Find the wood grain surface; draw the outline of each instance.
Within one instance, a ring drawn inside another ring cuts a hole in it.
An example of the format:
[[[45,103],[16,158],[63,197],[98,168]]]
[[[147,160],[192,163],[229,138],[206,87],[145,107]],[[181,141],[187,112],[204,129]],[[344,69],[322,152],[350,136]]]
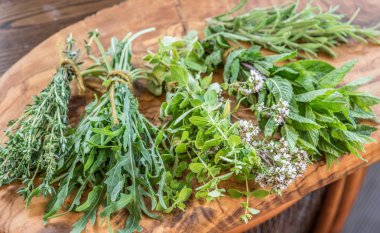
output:
[[[202,29],[204,25],[204,19],[218,14],[233,7],[237,1],[229,0],[218,1],[164,0],[160,1],[138,0],[129,1],[102,11],[62,30],[37,46],[29,53],[12,66],[0,79],[0,130],[4,129],[8,121],[17,117],[22,111],[24,106],[30,102],[30,97],[38,93],[48,83],[58,61],[58,50],[57,45],[63,42],[66,36],[71,32],[80,43],[87,37],[87,31],[97,28],[102,32],[104,41],[108,41],[111,35],[121,36],[130,31],[134,32],[148,27],[155,26],[157,30],[153,33],[144,36],[135,43],[134,51],[139,58],[148,49],[154,50],[157,37],[167,34],[180,36],[190,29]],[[380,146],[376,143],[366,146],[367,152],[363,155],[369,162],[360,161],[353,156],[346,156],[329,171],[323,162],[310,166],[304,177],[300,179],[285,192],[282,197],[271,196],[262,200],[252,199],[251,204],[262,211],[250,224],[243,225],[238,218],[242,211],[240,204],[241,200],[222,198],[214,202],[206,203],[195,200],[190,201],[186,212],[176,212],[170,215],[163,216],[162,220],[153,220],[144,218],[142,224],[146,232],[240,232],[264,221],[309,193],[355,171],[361,167],[367,166],[379,160],[378,150]],[[43,213],[45,202],[42,198],[34,200],[30,208],[25,210],[23,200],[15,194],[18,184],[0,188],[0,232],[65,232],[69,231],[73,222],[78,218],[78,214],[73,213],[53,220],[47,225],[43,226],[41,219]],[[365,86],[361,89],[379,96],[380,75],[380,47],[369,45],[350,44],[336,49],[340,58],[330,61],[336,65],[340,65],[351,59],[358,59],[358,64],[345,80],[346,82],[365,76],[371,76],[375,78],[369,85]],[[348,2],[343,0],[333,2],[342,6],[341,10],[351,15],[359,5],[362,9],[361,14],[357,21],[363,25],[373,25],[380,20],[380,15],[374,14],[380,10],[380,4],[375,0]],[[147,94],[142,87],[138,86],[136,94],[138,95],[142,112],[152,120],[157,116],[160,103],[160,99]],[[73,123],[77,120],[83,109],[83,105],[92,97],[78,95],[74,93],[70,109]],[[86,232],[106,232],[106,224],[102,221],[98,221],[93,227],[89,226]],[[264,6],[271,4],[264,0],[250,1],[249,6]],[[123,224],[124,215],[120,215],[115,219],[114,224],[119,225]],[[326,7],[332,4],[323,0],[320,4]],[[380,132],[373,135],[376,139],[380,139]],[[379,117],[380,107],[374,109]],[[274,4],[278,4],[282,1],[270,1]],[[136,59],[136,64],[141,64],[141,60]]]

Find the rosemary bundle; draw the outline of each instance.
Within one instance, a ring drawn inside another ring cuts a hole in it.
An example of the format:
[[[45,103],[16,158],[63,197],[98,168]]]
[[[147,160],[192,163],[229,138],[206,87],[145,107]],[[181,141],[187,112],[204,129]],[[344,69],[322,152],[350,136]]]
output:
[[[375,142],[369,136],[377,128],[361,123],[363,119],[372,120],[376,118],[370,106],[380,103],[380,99],[367,93],[360,92],[356,90],[360,85],[370,82],[369,78],[358,80],[343,86],[338,86],[355,63],[350,61],[337,69],[325,62],[317,60],[303,60],[289,63],[283,66],[275,66],[276,62],[286,60],[296,56],[295,52],[269,56],[262,56],[259,47],[255,46],[248,49],[237,49],[231,52],[226,61],[224,72],[224,79],[230,85],[224,85],[230,94],[236,96],[239,101],[251,108],[257,118],[260,127],[264,132],[265,138],[272,138],[278,133],[284,138],[293,150],[300,148],[305,150],[317,160],[324,156],[329,166],[342,155],[351,153],[361,158],[359,151],[364,151],[363,143]]]
[[[91,66],[90,70],[96,70],[96,75],[103,80],[103,85],[107,87],[107,92],[86,107],[86,114],[70,137],[70,153],[63,166],[56,174],[56,182],[59,182],[59,189],[48,205],[44,220],[61,215],[60,213],[56,214],[65,203],[69,202],[67,211],[83,212],[83,216],[74,224],[72,232],[82,232],[90,219],[94,223],[99,204],[103,204],[103,211],[99,214],[110,222],[111,216],[121,210],[126,209],[129,213],[124,230],[119,232],[133,232],[142,230],[139,224],[143,212],[151,218],[158,218],[149,210],[155,208],[158,200],[163,208],[165,208],[162,191],[164,187],[165,175],[165,168],[156,147],[154,140],[158,131],[138,110],[138,103],[132,92],[132,81],[139,77],[142,71],[131,67],[131,42],[146,30],[134,35],[128,34],[122,41],[112,38],[109,50],[106,53],[99,39],[99,32],[91,32],[87,45],[89,55],[94,61],[95,65]],[[94,56],[91,51],[91,46],[95,42],[100,53],[100,57]],[[149,208],[145,202],[145,199],[149,199]],[[85,190],[89,190],[86,200]]]
[[[49,185],[58,165],[63,157],[67,154],[67,140],[65,136],[66,130],[68,126],[68,104],[70,97],[70,83],[72,79],[78,78],[80,84],[82,84],[77,66],[79,51],[74,50],[73,46],[74,42],[73,38],[69,36],[66,42],[66,48],[64,52],[64,58],[61,63],[48,86],[39,95],[34,97],[31,105],[26,107],[25,111],[19,119],[9,122],[9,128],[5,131],[5,135],[8,139],[5,143],[4,147],[0,152],[0,185],[4,185],[16,180],[21,180],[25,186],[18,191],[25,197],[29,196],[33,190],[34,195],[39,195],[41,192],[44,196],[54,193],[54,188]],[[43,173],[43,178],[42,183],[37,187],[33,187],[37,177]]]
[[[380,34],[376,26],[369,28],[362,28],[351,23],[359,12],[359,10],[347,21],[343,21],[345,15],[337,14],[338,6],[331,8],[326,11],[317,6],[312,6],[311,1],[305,8],[299,9],[299,1],[278,7],[261,9],[257,9],[232,17],[231,15],[241,9],[247,1],[243,0],[239,5],[229,12],[207,20],[208,26],[205,31],[206,40],[211,40],[219,46],[223,48],[230,48],[228,41],[237,43],[242,42],[246,42],[257,45],[277,53],[284,53],[298,50],[299,55],[304,55],[318,57],[317,52],[323,52],[335,57],[336,55],[332,48],[342,43],[348,43],[348,37],[364,43],[370,42],[380,44],[377,38]]]

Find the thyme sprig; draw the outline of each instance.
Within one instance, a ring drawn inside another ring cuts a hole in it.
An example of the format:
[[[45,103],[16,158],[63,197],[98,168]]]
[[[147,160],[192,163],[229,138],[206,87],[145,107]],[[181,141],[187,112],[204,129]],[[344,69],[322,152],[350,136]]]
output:
[[[250,11],[231,17],[231,15],[242,8],[247,0],[241,2],[238,6],[231,11],[213,18],[206,21],[208,25],[205,31],[206,40],[212,40],[221,47],[230,47],[227,41],[231,41],[237,44],[240,42],[248,42],[255,45],[259,45],[266,49],[279,53],[285,53],[298,50],[299,54],[308,56],[317,57],[319,52],[324,52],[334,57],[337,54],[331,49],[342,43],[348,43],[349,38],[365,43],[369,42],[379,44],[378,37],[380,33],[377,29],[379,25],[369,28],[362,28],[352,23],[359,12],[359,10],[347,21],[342,21],[346,16],[342,14],[337,14],[338,6],[332,7],[326,11],[318,6],[313,6],[311,1],[303,8],[299,8],[299,1],[286,5],[260,9],[256,8]]]
[[[16,120],[9,122],[9,128],[5,131],[5,135],[8,139],[5,143],[4,147],[0,152],[0,185],[7,184],[16,180],[21,180],[25,186],[18,190],[25,197],[29,196],[33,190],[34,195],[38,195],[42,193],[45,196],[54,193],[54,188],[50,185],[53,175],[62,159],[68,152],[67,140],[65,135],[68,125],[68,104],[70,97],[70,81],[79,77],[77,65],[79,65],[78,59],[79,51],[74,49],[74,40],[70,35],[66,41],[66,47],[63,53],[64,58],[57,70],[48,86],[37,96],[33,97],[33,103],[27,107],[22,115]],[[42,183],[35,187],[34,184],[40,174],[43,174]]]
[[[103,47],[97,31],[91,32],[87,45],[88,54],[96,62],[90,69],[98,71],[93,75],[103,80],[103,84],[108,91],[86,107],[86,114],[75,129],[70,138],[70,153],[64,164],[56,174],[56,182],[59,182],[59,189],[50,202],[44,217],[45,220],[62,215],[57,213],[66,201],[70,202],[67,211],[83,212],[83,216],[74,224],[72,232],[80,232],[84,230],[88,220],[95,222],[95,218],[99,205],[103,204],[103,211],[99,214],[110,222],[111,216],[121,210],[126,209],[129,213],[124,230],[119,232],[133,232],[143,230],[139,225],[143,213],[152,218],[158,218],[149,210],[155,208],[159,201],[161,207],[166,208],[163,198],[163,191],[165,179],[165,168],[156,147],[154,139],[159,131],[138,111],[138,100],[134,97],[131,83],[141,75],[142,70],[133,68],[131,64],[131,44],[133,40],[150,29],[133,35],[129,34],[120,41],[113,37],[107,53]],[[96,44],[100,57],[93,56],[91,44]],[[83,192],[87,189],[89,190],[88,196]],[[148,198],[149,202],[145,203]]]

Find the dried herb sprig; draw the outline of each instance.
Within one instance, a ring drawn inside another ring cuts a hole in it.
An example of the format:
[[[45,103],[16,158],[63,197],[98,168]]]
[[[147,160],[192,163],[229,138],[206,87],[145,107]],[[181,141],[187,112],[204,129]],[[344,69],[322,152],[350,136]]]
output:
[[[82,88],[83,87],[78,68],[78,62],[79,50],[74,50],[74,40],[70,35],[66,42],[66,48],[64,52],[64,58],[61,62],[49,85],[37,96],[33,97],[33,103],[25,109],[24,113],[19,119],[9,122],[9,128],[4,132],[8,139],[4,147],[0,152],[0,185],[7,184],[16,180],[22,180],[25,186],[18,191],[25,197],[30,196],[32,189],[35,196],[41,194],[45,196],[54,193],[54,188],[49,185],[58,165],[63,161],[59,160],[67,154],[67,141],[65,135],[68,124],[68,104],[70,97],[70,84],[71,80],[78,78]],[[42,182],[38,187],[34,187],[34,183],[36,179],[42,173],[44,173]]]
[[[224,85],[231,95],[235,95],[242,103],[250,107],[256,116],[260,127],[263,131],[266,138],[272,138],[278,133],[285,139],[292,151],[301,148],[307,151],[316,160],[325,155],[329,168],[341,155],[351,153],[361,158],[359,151],[365,151],[362,144],[374,141],[370,136],[377,128],[361,123],[362,119],[375,119],[375,115],[370,107],[380,103],[380,99],[367,93],[360,92],[355,89],[371,80],[367,78],[355,81],[340,87],[338,86],[354,65],[354,62],[349,62],[340,67],[336,68],[325,62],[317,60],[303,60],[289,63],[283,66],[276,66],[274,63],[295,57],[296,53],[288,53],[269,56],[263,56],[256,45],[248,49],[236,49],[229,54],[224,69],[224,79],[229,85]],[[262,80],[262,84],[258,89],[257,80]]]
[[[378,38],[380,33],[377,29],[378,25],[371,28],[362,28],[352,23],[359,10],[347,21],[343,21],[345,15],[337,14],[338,6],[329,9],[325,12],[320,6],[313,6],[311,1],[305,8],[299,9],[299,1],[289,4],[277,7],[260,9],[256,8],[251,11],[232,17],[230,16],[244,6],[246,0],[244,0],[235,8],[231,11],[216,17],[207,20],[208,27],[205,29],[206,40],[212,40],[221,47],[230,47],[227,41],[237,42],[248,42],[255,45],[259,45],[266,49],[279,53],[285,53],[298,50],[299,55],[304,55],[317,57],[319,52],[324,52],[334,57],[336,53],[330,49],[342,43],[348,43],[349,38],[365,43],[369,42],[379,44]]]
[[[103,48],[97,31],[91,33],[87,45],[88,53],[95,63],[90,69],[97,70],[96,75],[103,80],[103,85],[108,88],[107,92],[86,107],[86,114],[70,137],[70,154],[65,161],[64,165],[56,174],[56,180],[59,184],[58,192],[49,203],[44,220],[61,215],[57,213],[66,201],[70,201],[67,211],[83,212],[83,216],[74,224],[72,232],[80,232],[84,230],[87,223],[90,219],[94,224],[99,204],[103,204],[103,211],[99,214],[110,222],[112,215],[121,210],[126,209],[129,213],[124,230],[119,232],[133,232],[142,230],[139,224],[143,213],[152,218],[158,217],[149,210],[155,208],[158,202],[164,209],[163,192],[165,177],[165,168],[156,147],[154,139],[159,131],[138,111],[138,101],[133,95],[131,82],[140,76],[141,70],[133,68],[131,64],[131,45],[132,41],[147,30],[133,35],[129,33],[122,41],[112,38],[108,52]],[[92,53],[91,47],[95,42],[101,56],[97,57]],[[89,191],[86,199],[84,192],[88,187]],[[149,204],[144,203],[149,198]]]

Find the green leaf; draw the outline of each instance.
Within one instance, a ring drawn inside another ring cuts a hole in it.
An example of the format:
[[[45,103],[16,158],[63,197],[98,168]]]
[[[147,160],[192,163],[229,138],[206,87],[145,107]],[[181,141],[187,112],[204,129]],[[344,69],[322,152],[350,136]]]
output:
[[[275,78],[268,78],[265,83],[269,90],[276,99],[278,102],[280,99],[290,102],[293,96],[293,91],[292,86],[289,81],[288,81],[285,79],[277,77],[273,77]]]
[[[211,83],[212,81],[212,77],[213,79],[212,75],[209,75],[201,79],[200,84],[202,89],[207,89]]]
[[[185,187],[183,188],[182,188],[178,196],[178,197],[177,201],[182,202],[183,202],[189,199],[192,193],[192,189],[190,188]]]
[[[334,129],[331,131],[331,135],[335,138],[344,141],[355,141],[363,144],[364,143],[375,142],[375,140],[374,139],[367,136],[355,133],[347,130]]]
[[[238,146],[241,142],[241,138],[239,136],[235,135],[231,135],[228,139],[228,145],[232,147],[234,147]]]
[[[268,194],[269,196],[269,192],[265,190],[254,190],[252,193],[253,196],[257,198],[263,198],[267,196]]]
[[[102,193],[103,187],[100,185],[97,186],[96,185],[88,195],[88,197],[86,201],[81,205],[76,208],[75,211],[79,212],[83,212],[87,210],[95,204],[97,203]]]
[[[264,131],[264,135],[265,137],[269,137],[272,136],[278,127],[278,123],[277,125],[276,123],[273,116],[271,117],[270,117],[266,123]]]
[[[199,116],[193,116],[189,118],[189,120],[193,125],[201,127],[205,126],[209,123],[207,119],[203,117]]]
[[[300,130],[304,130],[319,129],[322,127],[314,121],[299,115],[291,112],[288,117],[288,118],[292,120],[292,121],[291,125],[295,128]]]
[[[221,142],[221,139],[213,139],[206,141],[204,144],[202,149],[205,151],[212,147],[218,146]]]
[[[278,54],[274,55],[268,56],[264,59],[268,62],[273,63],[274,63],[288,60],[296,57],[297,55],[297,51],[292,51],[294,52]]]
[[[232,79],[231,76],[231,67],[234,61],[244,50],[245,49],[237,49],[233,51],[232,51],[227,58],[226,61],[224,68],[224,73],[223,75],[225,84],[226,83],[233,83],[237,81],[236,79],[237,75],[236,75],[235,79]]]
[[[355,64],[357,62],[353,61],[349,61],[351,62],[348,62],[341,67],[330,72],[318,80],[317,84],[318,88],[331,88],[336,86],[341,83],[341,82],[345,76],[352,68]]]
[[[189,166],[189,168],[192,172],[197,173],[201,172],[202,170],[203,168],[204,170],[204,165],[201,163],[190,163]]]
[[[228,189],[227,192],[232,198],[241,198],[243,195],[244,194],[240,191],[236,189]]]
[[[322,89],[311,91],[297,95],[295,97],[296,101],[301,102],[310,102],[316,98],[320,96],[322,96],[333,92],[336,90],[329,88],[324,88],[326,89]]]
[[[330,95],[326,97],[322,98],[318,98],[312,101],[310,104],[313,109],[322,110],[326,110],[329,112],[348,112],[350,108],[350,106],[347,98],[343,96],[340,92],[335,92]]]
[[[179,154],[187,152],[188,144],[186,143],[181,143],[177,145],[175,149],[175,151],[178,155]]]
[[[298,132],[291,126],[287,124],[285,124],[281,129],[281,133],[282,137],[284,137],[288,143],[290,150],[293,151],[296,149],[296,143],[299,136]]]
[[[221,116],[222,119],[226,118],[230,115],[231,107],[230,102],[228,99],[225,103],[225,105],[222,113]]]
[[[188,85],[189,81],[189,75],[187,69],[179,65],[177,65],[171,64],[169,69],[170,69],[171,74],[166,81],[167,82],[177,82],[179,86],[183,87]]]

